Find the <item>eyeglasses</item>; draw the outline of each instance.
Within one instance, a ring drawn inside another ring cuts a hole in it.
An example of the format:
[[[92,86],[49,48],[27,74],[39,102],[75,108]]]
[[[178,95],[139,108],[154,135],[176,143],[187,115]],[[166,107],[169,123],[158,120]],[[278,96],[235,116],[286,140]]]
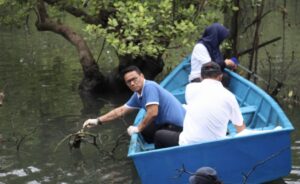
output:
[[[133,83],[137,83],[139,78],[140,77],[135,77],[131,79],[125,81],[126,84],[129,85],[133,82]]]

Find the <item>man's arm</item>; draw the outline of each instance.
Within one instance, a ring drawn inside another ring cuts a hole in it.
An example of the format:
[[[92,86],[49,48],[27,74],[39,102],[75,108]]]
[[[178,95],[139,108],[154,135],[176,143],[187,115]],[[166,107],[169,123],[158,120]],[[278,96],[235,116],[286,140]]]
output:
[[[195,97],[198,92],[199,91],[195,90],[195,83],[191,83],[187,84],[185,91],[185,97],[187,106],[189,103],[193,101],[193,99],[192,101],[193,97]]]
[[[151,105],[147,105],[146,108],[146,114],[142,121],[138,126],[138,131],[141,132],[147,125],[153,121],[154,121],[158,114],[158,106],[157,104],[153,104]]]
[[[97,118],[101,123],[107,122],[118,118],[128,113],[129,112],[133,111],[134,109],[126,107],[124,104],[123,106],[121,106],[112,110],[109,112]]]
[[[109,112],[101,116],[96,119],[89,119],[84,122],[83,127],[89,127],[87,128],[93,127],[99,124],[113,120],[122,116],[128,113],[129,112],[133,111],[134,109],[129,108],[124,105],[122,106],[121,106],[112,110]]]
[[[243,124],[240,126],[235,125],[236,132],[238,133],[244,130],[246,127],[243,121]]]

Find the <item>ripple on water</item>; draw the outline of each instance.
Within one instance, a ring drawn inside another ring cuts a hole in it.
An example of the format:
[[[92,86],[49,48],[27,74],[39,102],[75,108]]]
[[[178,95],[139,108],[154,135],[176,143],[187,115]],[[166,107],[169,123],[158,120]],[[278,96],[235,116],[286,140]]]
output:
[[[5,177],[10,175],[14,175],[19,177],[23,177],[28,175],[25,171],[24,169],[15,169],[15,170],[4,173],[0,173],[0,177]]]
[[[33,166],[28,166],[27,168],[23,169],[15,169],[11,171],[5,172],[0,173],[0,177],[5,177],[10,175],[14,175],[19,177],[23,177],[27,176],[31,173],[41,172],[39,171],[41,170]]]
[[[30,181],[25,184],[41,184],[41,183],[35,180],[31,181]]]

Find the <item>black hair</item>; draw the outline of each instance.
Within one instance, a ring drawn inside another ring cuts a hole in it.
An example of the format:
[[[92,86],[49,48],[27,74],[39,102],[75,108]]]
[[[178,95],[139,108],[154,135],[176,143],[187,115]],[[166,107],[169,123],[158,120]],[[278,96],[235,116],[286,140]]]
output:
[[[220,74],[221,76],[222,72],[220,66],[216,63],[211,61],[211,62],[206,63],[202,65],[201,71],[201,75],[202,79],[209,78],[217,78]]]
[[[124,79],[125,74],[129,72],[136,71],[138,74],[142,74],[141,70],[136,66],[135,65],[131,65],[125,68],[121,71],[121,75]]]

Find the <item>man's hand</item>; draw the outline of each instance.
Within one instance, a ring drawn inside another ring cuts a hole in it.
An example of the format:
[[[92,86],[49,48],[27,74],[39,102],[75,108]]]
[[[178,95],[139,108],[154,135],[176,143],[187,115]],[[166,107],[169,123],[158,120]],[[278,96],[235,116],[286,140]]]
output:
[[[94,126],[98,125],[99,120],[97,119],[89,119],[85,121],[83,125],[83,128],[88,127],[86,128],[96,127]]]
[[[225,63],[227,68],[232,69],[236,69],[237,67],[237,65],[233,60],[229,59],[225,59]]]
[[[130,136],[135,133],[139,133],[139,130],[137,126],[130,126],[127,128],[127,132],[129,136]]]

